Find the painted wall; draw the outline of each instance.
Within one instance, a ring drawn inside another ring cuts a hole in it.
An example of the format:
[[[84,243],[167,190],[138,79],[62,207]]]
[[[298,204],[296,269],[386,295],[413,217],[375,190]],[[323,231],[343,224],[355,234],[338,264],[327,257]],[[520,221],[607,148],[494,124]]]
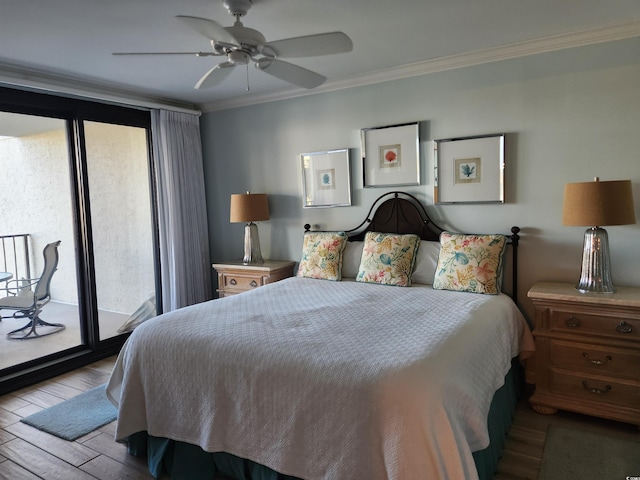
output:
[[[595,175],[603,180],[632,179],[636,213],[640,215],[640,151],[637,140],[640,123],[640,38],[548,53],[321,94],[204,114],[201,120],[212,261],[242,257],[243,225],[229,223],[229,195],[246,191],[268,193],[272,219],[259,225],[264,258],[299,260],[304,223],[325,229],[349,229],[360,224],[374,199],[389,189],[363,188],[359,129],[420,120],[422,185],[402,188],[423,200],[436,223],[454,231],[507,232],[513,224],[522,227],[519,294],[523,305],[531,316],[533,310],[525,292],[538,280],[578,281],[584,228],[561,226],[561,215],[564,183],[592,180]],[[436,139],[505,132],[507,136],[506,204],[432,205],[433,175],[432,141]],[[327,209],[302,209],[300,153],[342,147],[351,148],[352,206]],[[640,286],[640,225],[608,227],[615,284]]]

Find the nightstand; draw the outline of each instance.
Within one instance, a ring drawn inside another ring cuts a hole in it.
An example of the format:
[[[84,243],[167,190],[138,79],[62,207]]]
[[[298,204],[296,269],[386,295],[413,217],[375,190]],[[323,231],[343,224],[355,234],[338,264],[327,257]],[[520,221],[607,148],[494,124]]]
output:
[[[291,261],[265,260],[264,263],[258,264],[245,265],[240,261],[213,264],[212,267],[218,272],[218,287],[217,291],[220,298],[240,293],[254,289],[267,284],[275,282],[294,275],[294,267],[296,262]]]
[[[572,411],[630,423],[640,426],[640,288],[617,287],[617,292],[612,294],[581,293],[574,289],[574,284],[543,282],[535,284],[528,294],[535,307],[535,327],[533,333],[536,345],[535,364],[535,391],[529,401],[535,411],[545,414],[555,414],[558,409]]]

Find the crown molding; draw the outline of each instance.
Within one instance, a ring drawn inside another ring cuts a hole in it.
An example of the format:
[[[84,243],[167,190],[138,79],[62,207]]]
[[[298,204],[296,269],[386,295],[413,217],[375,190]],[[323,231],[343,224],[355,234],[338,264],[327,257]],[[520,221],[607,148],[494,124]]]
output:
[[[89,81],[66,75],[32,68],[28,68],[6,62],[0,62],[0,86],[4,85],[32,91],[49,92],[74,98],[96,100],[101,102],[145,109],[165,109],[198,115],[202,113],[192,105],[177,102],[166,99],[144,96],[124,88],[118,88],[111,85],[102,84],[98,81]]]
[[[640,21],[589,30],[555,35],[516,43],[408,64],[382,70],[344,80],[329,82],[311,91],[302,89],[288,89],[271,93],[229,98],[200,105],[202,112],[208,112],[241,107],[316,94],[379,83],[493,62],[577,47],[631,38],[640,36]]]

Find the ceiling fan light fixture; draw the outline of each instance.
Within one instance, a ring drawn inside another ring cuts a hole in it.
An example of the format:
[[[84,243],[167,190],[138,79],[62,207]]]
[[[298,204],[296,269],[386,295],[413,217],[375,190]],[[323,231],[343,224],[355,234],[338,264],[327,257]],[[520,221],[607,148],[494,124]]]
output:
[[[235,50],[228,53],[228,60],[231,64],[236,65],[248,65],[250,58],[251,58],[249,54],[241,50]]]
[[[215,54],[222,55],[226,55],[229,48],[224,44],[220,42],[216,42],[215,40],[210,40],[210,43],[213,50]]]
[[[266,56],[260,58],[256,61],[254,65],[256,69],[263,70],[268,69],[271,65],[275,57],[270,57]]]

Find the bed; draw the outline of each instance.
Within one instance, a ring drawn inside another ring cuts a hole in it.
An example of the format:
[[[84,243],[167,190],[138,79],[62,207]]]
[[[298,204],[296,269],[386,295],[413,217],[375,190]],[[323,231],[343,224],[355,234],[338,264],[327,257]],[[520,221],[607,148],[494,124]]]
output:
[[[163,314],[138,326],[122,348],[107,387],[107,395],[119,410],[115,440],[128,442],[130,454],[147,456],[152,475],[194,480],[222,477],[257,480],[401,479],[492,479],[520,386],[519,362],[534,350],[530,331],[516,304],[518,227],[508,235],[454,235],[437,226],[414,195],[391,191],[377,199],[361,225],[345,232],[312,232],[307,225],[298,275],[239,295],[219,299]],[[468,272],[481,250],[473,248],[479,240],[486,243],[475,276],[452,272],[451,267]],[[500,292],[505,262],[510,265],[509,295]],[[494,277],[487,273],[487,262],[493,262]],[[500,247],[500,255],[490,256],[487,251]]]

